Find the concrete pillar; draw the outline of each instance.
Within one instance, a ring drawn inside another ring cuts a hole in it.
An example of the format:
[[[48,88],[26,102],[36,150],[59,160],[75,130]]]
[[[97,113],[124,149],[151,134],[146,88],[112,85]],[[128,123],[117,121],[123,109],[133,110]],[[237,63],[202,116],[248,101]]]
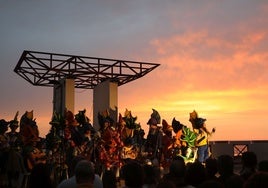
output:
[[[74,113],[75,96],[75,92],[74,79],[63,79],[54,85],[53,94],[53,112],[56,112],[60,114],[64,115],[65,108],[66,108]]]
[[[99,84],[94,88],[93,93],[93,125],[96,130],[97,130],[101,127],[100,126],[98,122],[98,113],[101,112],[105,111],[106,109],[109,110],[110,116],[115,122],[117,122],[118,114],[118,84],[114,82],[111,82],[108,80]]]

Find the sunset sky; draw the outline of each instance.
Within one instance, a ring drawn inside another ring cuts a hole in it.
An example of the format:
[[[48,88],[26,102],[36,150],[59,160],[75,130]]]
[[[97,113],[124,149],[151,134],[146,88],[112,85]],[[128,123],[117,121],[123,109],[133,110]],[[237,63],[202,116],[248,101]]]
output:
[[[211,129],[216,126],[216,132],[211,140],[268,140],[268,11],[268,0],[202,0],[198,1],[192,0],[98,0],[78,1],[68,0],[48,0],[44,1],[28,0],[0,0],[0,55],[1,59],[0,80],[1,93],[0,102],[0,119],[12,120],[17,110],[20,116],[26,111],[34,110],[34,114],[42,137],[46,135],[50,127],[49,122],[52,116],[52,102],[53,88],[33,86],[18,75],[13,71],[21,55],[24,50],[126,60],[156,63],[161,64],[158,68],[141,78],[118,88],[118,107],[120,113],[124,113],[125,109],[131,110],[133,115],[138,117],[143,129],[148,130],[147,122],[152,112],[152,108],[156,109],[165,120],[170,123],[174,117],[183,124],[190,126],[189,113],[196,109],[200,117],[207,118],[207,126]],[[92,90],[75,89],[75,113],[85,108],[89,117],[93,117]]]

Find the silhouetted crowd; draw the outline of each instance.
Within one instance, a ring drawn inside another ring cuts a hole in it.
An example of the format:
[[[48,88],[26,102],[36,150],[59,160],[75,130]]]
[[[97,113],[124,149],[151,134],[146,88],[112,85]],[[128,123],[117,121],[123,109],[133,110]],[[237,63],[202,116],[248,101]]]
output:
[[[81,111],[75,115],[67,110],[63,116],[55,113],[50,123],[51,128],[45,139],[41,138],[32,112],[25,112],[18,122],[18,111],[12,121],[0,120],[0,187],[13,188],[17,187],[24,188],[92,188],[114,188],[118,187],[133,188],[230,188],[268,188],[268,160],[258,161],[256,154],[250,151],[242,152],[241,157],[241,166],[237,167],[234,163],[233,156],[221,155],[215,158],[209,150],[209,143],[208,139],[216,130],[208,131],[205,123],[206,119],[198,117],[198,115],[194,110],[190,115],[190,121],[192,125],[192,129],[182,124],[174,118],[171,125],[163,119],[162,126],[158,126],[160,119],[159,113],[155,109],[148,120],[149,132],[145,139],[140,124],[136,123],[137,117],[133,117],[130,111],[126,110],[124,116],[119,115],[119,121],[115,122],[110,118],[108,110],[98,114],[100,129],[96,131],[85,115],[85,110]]]
[[[29,178],[29,188],[40,187],[49,187],[66,188],[75,187],[82,188],[86,187],[103,188],[115,188],[119,187],[132,188],[268,188],[268,160],[257,162],[257,157],[254,152],[243,152],[241,160],[242,165],[238,172],[235,168],[233,157],[228,155],[222,155],[217,158],[210,158],[206,160],[204,165],[198,161],[186,164],[182,157],[178,157],[173,159],[167,172],[163,172],[161,168],[158,164],[142,164],[136,160],[130,159],[126,161],[120,170],[120,175],[118,179],[115,171],[111,170],[107,170],[102,174],[97,174],[93,163],[81,157],[77,157],[73,158],[72,173],[71,177],[63,181],[57,185],[53,184],[53,180],[49,178],[50,174],[46,165],[41,163],[35,166]]]

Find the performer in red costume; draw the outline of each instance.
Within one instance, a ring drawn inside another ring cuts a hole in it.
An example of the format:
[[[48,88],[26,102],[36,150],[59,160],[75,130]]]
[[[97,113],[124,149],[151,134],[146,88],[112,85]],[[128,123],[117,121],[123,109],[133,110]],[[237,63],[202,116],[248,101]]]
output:
[[[100,154],[100,159],[101,161],[104,165],[106,169],[109,169],[115,166],[117,167],[120,166],[120,149],[122,148],[123,144],[120,139],[120,135],[116,127],[115,126],[114,121],[109,115],[108,109],[101,114],[101,113],[98,114],[99,122],[100,126],[101,140],[99,144]]]
[[[168,169],[173,157],[173,142],[174,140],[172,136],[173,129],[171,125],[170,126],[164,118],[162,121],[163,131],[164,134],[162,140],[163,147],[162,145],[163,151],[163,153],[161,161],[162,166],[164,169]]]

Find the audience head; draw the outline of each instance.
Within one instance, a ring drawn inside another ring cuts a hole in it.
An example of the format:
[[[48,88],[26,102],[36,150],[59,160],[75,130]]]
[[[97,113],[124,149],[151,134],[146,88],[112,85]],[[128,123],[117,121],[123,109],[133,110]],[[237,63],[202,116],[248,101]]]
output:
[[[221,155],[220,157],[219,155],[217,162],[218,160],[218,171],[221,176],[229,176],[233,174],[234,170],[234,163],[233,158],[229,155]]]
[[[76,182],[79,188],[79,185],[83,185],[85,184],[90,186],[92,185],[93,187],[94,178],[95,176],[94,167],[92,163],[86,160],[82,160],[78,162],[75,168],[75,172]]]
[[[257,171],[257,157],[255,153],[253,152],[248,151],[243,153],[242,152],[242,156],[241,160],[242,164],[242,168],[240,172],[240,176],[244,178],[244,180],[246,180]]]
[[[184,176],[186,171],[186,167],[185,162],[183,158],[178,158],[174,160],[173,160],[170,165],[169,170],[170,175],[179,177],[183,177]]]
[[[195,187],[199,185],[206,180],[207,180],[207,174],[205,168],[202,164],[203,163],[197,162],[193,162],[195,163],[188,163],[185,175],[185,182],[189,185],[191,185]]]
[[[218,172],[217,159],[213,158],[208,158],[205,162],[206,170],[209,177],[210,178],[215,177],[216,173]]]
[[[144,183],[144,170],[142,166],[136,161],[129,161],[129,162],[125,164],[122,168],[122,177],[125,181],[125,185],[128,187],[134,187],[139,188],[137,187],[142,187]]]
[[[255,153],[250,151],[248,151],[243,153],[242,152],[242,156],[241,160],[244,167],[255,168],[256,168],[257,164],[257,157]]]
[[[75,156],[71,161],[70,168],[70,176],[73,176],[74,174],[75,168],[78,163],[79,162],[86,159],[85,158],[85,157],[78,155],[79,156]]]

